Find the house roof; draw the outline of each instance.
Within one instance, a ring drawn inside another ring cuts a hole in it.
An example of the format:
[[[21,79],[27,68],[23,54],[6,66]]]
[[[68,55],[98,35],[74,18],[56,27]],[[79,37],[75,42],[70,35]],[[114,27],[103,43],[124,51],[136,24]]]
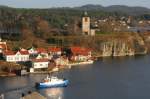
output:
[[[61,48],[53,47],[49,47],[48,50],[50,52],[60,52],[61,50]]]
[[[3,49],[7,49],[7,45],[5,44],[0,44],[0,48]]]
[[[33,59],[32,62],[48,62],[50,60],[46,58],[43,59]]]
[[[8,50],[6,52],[5,50],[3,54],[6,55],[15,55],[15,52]]]
[[[29,54],[28,51],[20,51],[16,52],[10,50],[4,51],[3,55],[4,54],[5,55],[16,55],[18,52],[22,55],[28,55]]]
[[[21,53],[20,54],[24,55],[28,55],[30,53],[26,50],[22,51],[18,51]]]
[[[88,55],[89,52],[91,52],[91,50],[87,48],[79,47],[71,47],[71,51],[74,55],[78,55],[76,54],[81,55]]]
[[[47,50],[44,48],[38,48],[36,49],[38,53],[47,53]]]

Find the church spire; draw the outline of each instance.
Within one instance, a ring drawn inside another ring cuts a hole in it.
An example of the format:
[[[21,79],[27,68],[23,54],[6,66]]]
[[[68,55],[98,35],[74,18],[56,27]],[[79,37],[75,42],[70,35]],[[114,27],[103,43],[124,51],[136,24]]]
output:
[[[88,16],[88,14],[86,10],[84,13],[84,16]]]

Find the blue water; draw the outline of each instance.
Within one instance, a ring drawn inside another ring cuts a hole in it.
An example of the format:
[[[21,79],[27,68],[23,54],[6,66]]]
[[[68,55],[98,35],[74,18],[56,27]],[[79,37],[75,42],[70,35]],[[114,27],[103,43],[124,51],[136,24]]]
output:
[[[21,93],[25,93],[26,95],[29,90],[34,91],[38,91],[49,99],[150,99],[150,55],[145,55],[147,56],[126,57],[114,58],[107,58],[99,59],[99,61],[97,61],[92,65],[85,65],[73,67],[72,69],[67,70],[67,69],[57,73],[52,74],[60,77],[64,77],[70,80],[70,83],[68,87],[62,88],[49,88],[45,89],[37,90],[34,87],[35,82],[41,81],[46,75],[33,75],[21,77],[0,78],[0,91],[1,93],[5,93],[5,99],[18,99],[21,97]]]

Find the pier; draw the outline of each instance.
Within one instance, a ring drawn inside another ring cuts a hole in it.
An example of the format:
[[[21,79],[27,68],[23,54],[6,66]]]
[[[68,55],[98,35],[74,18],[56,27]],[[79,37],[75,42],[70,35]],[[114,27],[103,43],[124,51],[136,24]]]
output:
[[[48,99],[37,92],[31,92],[33,93],[29,93],[28,95],[22,97],[21,99]]]

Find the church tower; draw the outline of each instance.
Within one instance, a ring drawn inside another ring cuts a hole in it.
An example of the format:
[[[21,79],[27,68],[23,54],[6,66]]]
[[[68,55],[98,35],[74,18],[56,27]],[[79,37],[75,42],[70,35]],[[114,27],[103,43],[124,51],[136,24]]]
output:
[[[90,16],[89,18],[87,12],[84,12],[84,16],[82,18],[82,31],[83,35],[90,35]]]

